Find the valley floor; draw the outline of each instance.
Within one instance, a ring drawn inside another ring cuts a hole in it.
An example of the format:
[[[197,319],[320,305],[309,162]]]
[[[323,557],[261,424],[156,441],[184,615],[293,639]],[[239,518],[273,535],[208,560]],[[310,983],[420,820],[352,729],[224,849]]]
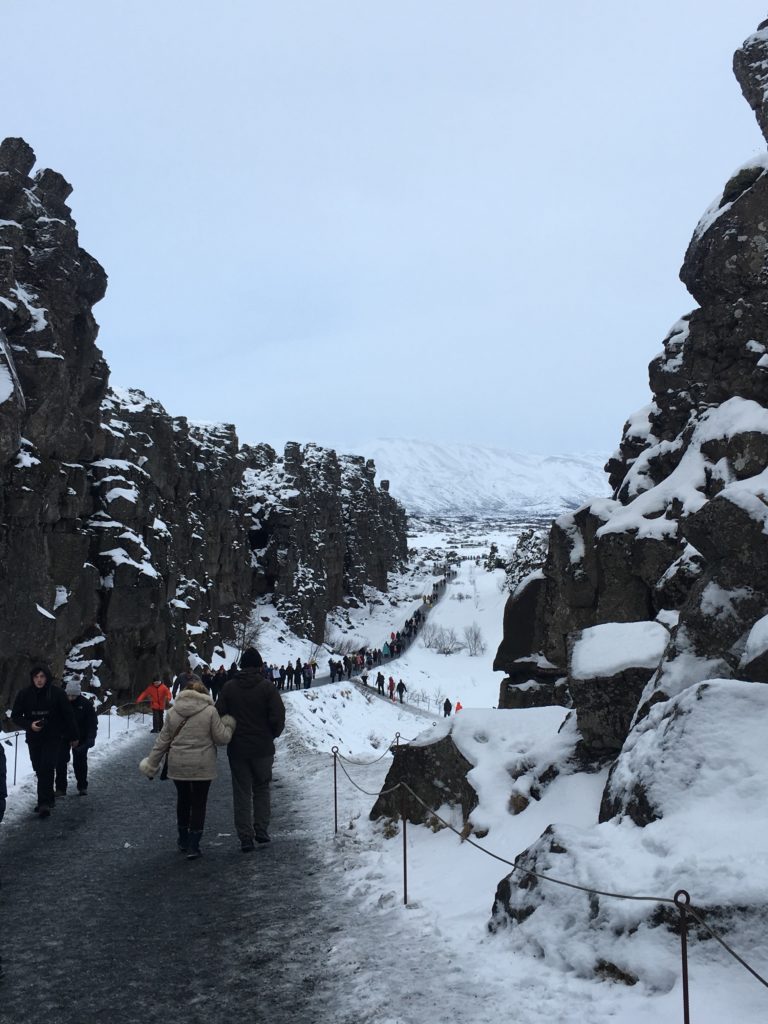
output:
[[[654,974],[668,978],[665,988],[597,981],[558,967],[547,953],[551,936],[542,930],[535,948],[514,948],[511,933],[486,930],[497,883],[508,869],[446,831],[408,828],[408,904],[403,905],[402,834],[367,818],[391,762],[388,746],[398,731],[403,739],[450,727],[437,713],[437,695],[447,693],[467,707],[451,724],[475,750],[493,753],[475,778],[490,828],[484,847],[511,860],[554,821],[578,827],[594,823],[605,775],[562,774],[519,815],[508,814],[509,763],[522,759],[533,764],[564,757],[563,708],[492,712],[499,681],[489,668],[500,633],[503,600],[495,575],[482,570],[470,558],[430,617],[445,625],[477,617],[488,637],[484,657],[441,656],[417,643],[392,667],[421,701],[415,707],[391,703],[350,682],[285,693],[289,724],[278,745],[273,792],[273,843],[268,849],[243,857],[232,833],[231,798],[225,755],[211,793],[203,859],[189,863],[174,851],[173,784],[144,780],[136,766],[153,742],[145,719],[103,721],[93,753],[89,797],[67,796],[47,822],[30,814],[35,796],[22,744],[5,822],[0,827],[0,933],[5,976],[0,992],[2,1019],[10,1024],[85,1024],[104,1018],[123,1024],[183,1020],[193,1024],[223,1020],[345,1024],[554,1024],[678,1024],[682,1019],[678,939],[657,927],[641,950]],[[690,955],[692,1020],[697,1024],[757,1024],[768,1019],[766,991],[712,943],[693,942]],[[413,573],[369,619],[362,608],[337,624],[352,635],[370,631],[372,644],[408,614],[428,580]],[[360,764],[344,764],[360,790],[339,772],[339,832],[334,834],[331,747]],[[489,537],[465,537],[468,553],[487,551]],[[765,959],[762,938],[757,935],[747,959]],[[426,551],[439,551],[447,538],[425,535]],[[277,623],[271,635],[277,652],[293,641],[280,642]],[[14,750],[7,748],[11,784]]]

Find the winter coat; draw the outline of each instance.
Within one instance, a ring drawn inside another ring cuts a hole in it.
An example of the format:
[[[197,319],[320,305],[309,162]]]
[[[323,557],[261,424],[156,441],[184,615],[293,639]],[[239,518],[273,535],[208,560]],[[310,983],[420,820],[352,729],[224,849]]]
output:
[[[164,755],[168,750],[168,777],[181,781],[211,780],[216,777],[216,746],[229,744],[237,723],[234,718],[226,715],[220,718],[210,695],[187,689],[180,693],[173,708],[169,711],[162,729],[150,754],[140,762],[139,768],[149,778],[153,778],[160,768]]]
[[[69,742],[79,738],[75,717],[65,692],[58,686],[49,681],[45,686],[39,689],[32,683],[19,692],[14,702],[11,718],[18,727],[25,730],[27,743],[58,745],[63,737]],[[42,731],[36,732],[30,728],[35,721],[41,721],[43,725]]]
[[[152,711],[164,711],[170,702],[172,697],[170,689],[164,684],[160,682],[154,682],[149,684],[145,690],[141,693],[137,699],[137,704],[148,699],[150,702],[150,707]]]
[[[225,685],[216,705],[220,713],[233,715],[237,722],[237,730],[228,749],[228,757],[233,758],[260,758],[275,755],[274,739],[282,733],[285,723],[285,708],[279,692],[270,681],[266,680],[257,668],[248,668],[242,670]]]
[[[81,694],[69,703],[75,717],[79,735],[78,746],[74,749],[85,749],[94,746],[98,729],[98,717],[92,702]]]

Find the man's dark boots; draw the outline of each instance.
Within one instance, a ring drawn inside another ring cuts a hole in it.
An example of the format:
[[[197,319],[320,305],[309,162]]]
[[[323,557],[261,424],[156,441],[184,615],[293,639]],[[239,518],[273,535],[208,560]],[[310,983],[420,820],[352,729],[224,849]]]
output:
[[[187,859],[196,859],[202,856],[200,848],[200,842],[202,835],[202,831],[196,831],[190,830],[188,834],[188,839],[186,851]]]
[[[188,848],[189,830],[187,827],[179,827],[178,832],[178,850],[186,854]]]

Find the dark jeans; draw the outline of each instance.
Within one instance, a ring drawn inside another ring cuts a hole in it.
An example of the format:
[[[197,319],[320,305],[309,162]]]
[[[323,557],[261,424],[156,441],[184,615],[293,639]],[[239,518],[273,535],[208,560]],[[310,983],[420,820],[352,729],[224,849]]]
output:
[[[164,711],[161,709],[152,711],[153,723],[152,732],[159,732],[162,730],[164,722]]]
[[[229,759],[232,779],[235,827],[240,839],[259,839],[267,838],[270,818],[270,791],[269,787],[272,777],[273,757],[242,757],[229,755]]]
[[[191,781],[173,780],[177,791],[177,822],[179,828],[187,828],[191,831],[202,832],[204,827],[208,794],[212,780],[197,780]]]
[[[78,791],[86,790],[88,785],[87,778],[88,771],[87,758],[88,746],[78,747],[71,750],[73,766]],[[55,791],[67,792],[67,768],[70,758],[70,745],[63,740],[59,749],[55,777]]]
[[[31,762],[37,777],[37,792],[38,806],[53,807],[55,802],[54,787],[54,780],[60,747],[64,740],[58,737],[41,740],[36,736],[28,734],[27,742]]]

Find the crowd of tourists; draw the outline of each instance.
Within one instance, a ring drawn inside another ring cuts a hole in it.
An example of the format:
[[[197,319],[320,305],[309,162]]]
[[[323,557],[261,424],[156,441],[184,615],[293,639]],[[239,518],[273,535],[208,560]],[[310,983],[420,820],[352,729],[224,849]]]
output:
[[[270,792],[275,741],[285,726],[285,706],[257,650],[249,648],[228,672],[207,673],[207,682],[189,666],[172,681],[169,673],[147,686],[137,703],[149,702],[153,717],[152,732],[158,734],[151,751],[139,764],[140,771],[151,780],[157,775],[173,780],[177,792],[176,813],[179,849],[190,859],[199,858],[209,789],[216,774],[216,747],[226,746],[231,772],[235,826],[242,851],[248,853],[269,842]],[[10,720],[24,733],[37,783],[37,799],[33,811],[42,819],[48,818],[68,788],[67,768],[71,757],[78,794],[85,796],[88,791],[88,752],[96,742],[99,721],[93,703],[82,694],[79,682],[69,681],[64,688],[55,682],[48,666],[38,665],[31,670],[29,684],[16,694]],[[5,815],[7,797],[5,748],[0,742],[0,822]]]
[[[174,780],[177,792],[178,847],[190,860],[199,857],[209,789],[216,774],[216,747],[226,746],[231,770],[235,826],[244,853],[269,842],[270,792],[275,741],[285,726],[285,708],[279,691],[310,688],[319,667],[313,658],[302,663],[300,657],[284,665],[266,664],[253,647],[228,669],[189,665],[174,678],[167,672],[149,684],[137,698],[136,704],[148,704],[152,715],[152,733],[158,735],[151,752],[140,762],[140,771],[151,780],[157,775]],[[99,721],[92,701],[85,697],[77,680],[57,685],[48,666],[36,665],[30,673],[30,683],[16,694],[10,720],[24,733],[37,783],[36,815],[46,819],[68,791],[68,766],[71,760],[78,795],[88,795],[88,752],[96,742]],[[420,608],[377,648],[363,650],[329,660],[331,683],[358,675],[367,687],[370,671],[402,653],[415,638],[425,618]],[[406,683],[378,671],[374,682],[379,693],[403,704]],[[0,822],[4,816],[7,800],[6,755],[0,742]],[[423,598],[426,605],[435,603],[446,586],[446,578],[440,579]],[[446,699],[443,714],[450,715],[453,705]]]

